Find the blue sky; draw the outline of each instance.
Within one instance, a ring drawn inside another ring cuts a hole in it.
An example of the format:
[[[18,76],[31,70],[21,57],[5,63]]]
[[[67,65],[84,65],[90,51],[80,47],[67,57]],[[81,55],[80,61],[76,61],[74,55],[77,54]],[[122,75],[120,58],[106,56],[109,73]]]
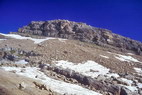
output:
[[[92,26],[104,28],[112,30],[113,32],[136,40],[142,41],[142,0],[0,0],[0,32],[7,33],[11,31],[17,31],[19,27],[26,25],[32,21],[48,20],[61,19],[65,19],[73,21],[82,22],[84,22]]]

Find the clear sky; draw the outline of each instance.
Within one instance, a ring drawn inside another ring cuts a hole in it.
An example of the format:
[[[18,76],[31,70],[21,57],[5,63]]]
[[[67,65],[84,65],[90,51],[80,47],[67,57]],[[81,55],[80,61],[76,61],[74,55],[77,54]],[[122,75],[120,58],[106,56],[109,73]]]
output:
[[[142,0],[0,0],[0,32],[7,33],[11,31],[13,32],[18,30],[18,28],[23,26],[26,25],[32,21],[48,20],[61,19],[65,19],[73,21],[82,22],[84,22],[92,26],[104,28],[112,30],[113,32],[136,40],[142,41]]]

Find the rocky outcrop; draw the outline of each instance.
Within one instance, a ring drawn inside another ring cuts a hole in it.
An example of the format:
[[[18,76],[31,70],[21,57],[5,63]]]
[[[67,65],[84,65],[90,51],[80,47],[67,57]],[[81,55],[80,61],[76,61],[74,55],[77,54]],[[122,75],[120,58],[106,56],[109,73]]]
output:
[[[121,50],[131,50],[140,55],[142,55],[142,43],[119,35],[112,33],[110,30],[93,27],[88,25],[84,23],[79,23],[66,20],[53,20],[49,21],[33,21],[28,25],[21,28],[19,28],[18,32],[19,34],[23,34],[27,36],[33,35],[37,35],[51,37],[58,37],[62,38],[71,39],[79,40],[85,42],[94,43],[101,46],[108,47],[117,47]]]

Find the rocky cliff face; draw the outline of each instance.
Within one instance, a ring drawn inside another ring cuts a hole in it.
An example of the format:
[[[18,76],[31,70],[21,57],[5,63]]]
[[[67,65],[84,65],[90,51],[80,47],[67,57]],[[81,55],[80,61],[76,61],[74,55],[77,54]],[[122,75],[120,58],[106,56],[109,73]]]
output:
[[[130,50],[136,53],[137,54],[142,55],[142,43],[119,35],[112,33],[110,30],[93,27],[88,25],[84,23],[79,23],[66,20],[52,20],[50,21],[33,21],[28,25],[21,28],[19,28],[18,33],[25,34],[39,35],[51,37],[58,37],[62,38],[71,39],[79,40],[85,42],[94,43],[101,46],[108,47],[112,47],[119,48],[119,49],[124,51],[125,50]]]

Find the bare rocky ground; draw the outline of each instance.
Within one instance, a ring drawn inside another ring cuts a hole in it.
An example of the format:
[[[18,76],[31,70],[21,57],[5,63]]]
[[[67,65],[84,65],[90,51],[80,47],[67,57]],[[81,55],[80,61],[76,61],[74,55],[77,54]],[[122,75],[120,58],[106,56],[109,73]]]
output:
[[[62,60],[68,60],[69,62],[80,63],[84,62],[88,60],[92,60],[106,67],[116,71],[118,73],[123,73],[127,71],[128,72],[133,73],[133,67],[142,67],[142,64],[141,64],[137,62],[127,62],[125,61],[123,62],[119,60],[114,57],[115,54],[120,54],[130,56],[127,52],[121,52],[113,50],[114,49],[104,48],[100,47],[94,44],[90,44],[81,42],[80,41],[70,40],[60,41],[56,39],[52,40],[48,40],[43,42],[39,44],[35,44],[31,41],[30,40],[26,40],[8,39],[10,40],[1,41],[0,44],[0,48],[3,48],[7,46],[10,47],[22,50],[29,51],[33,51],[38,54],[40,54],[40,56],[22,56],[26,58],[24,59],[28,59],[32,62],[30,63],[47,63],[49,64],[53,62],[51,61]],[[133,54],[135,55],[130,55],[142,62],[142,56],[137,55]],[[109,58],[109,59],[101,57],[100,55],[108,56]],[[108,53],[111,52],[113,53]]]
[[[0,46],[1,50],[0,55],[1,61],[0,66],[22,67],[24,68],[28,66],[34,67],[38,67],[42,65],[43,63],[45,66],[48,64],[55,64],[55,61],[62,60],[67,60],[76,64],[83,63],[89,60],[95,61],[96,62],[107,68],[109,68],[111,72],[119,74],[120,76],[129,79],[133,78],[132,79],[133,81],[138,80],[140,84],[141,82],[142,84],[142,75],[137,73],[134,69],[135,67],[140,68],[142,68],[142,56],[134,54],[133,52],[129,51],[125,52],[117,51],[114,49],[101,47],[94,44],[91,44],[74,40],[64,40],[54,39],[45,41],[38,44],[34,44],[34,42],[30,40],[25,40],[13,39],[9,38],[9,39],[1,41],[0,42]],[[64,73],[59,71],[61,70],[66,72],[67,74],[67,71],[61,68],[60,69],[56,71],[53,65],[50,69],[48,68],[41,68],[41,71],[45,73],[48,76],[54,79],[74,84],[77,84],[85,88],[99,92],[105,95],[142,95],[141,89],[139,87],[139,92],[134,94],[130,93],[129,93],[124,89],[120,91],[112,90],[111,85],[115,86],[118,84],[125,84],[115,78],[114,78],[105,79],[105,83],[102,84],[99,79],[95,78],[95,79],[90,78],[90,77],[86,79],[93,81],[93,82],[86,84],[79,79],[75,77],[68,76]],[[53,95],[51,94],[56,95],[54,92],[49,89],[36,88],[35,83],[34,85],[35,80],[20,76],[13,73],[10,73],[5,71],[1,69],[0,72],[0,95]],[[122,61],[117,59],[118,55],[117,54],[128,56],[130,56],[138,60],[139,61]],[[19,64],[12,64],[16,61],[19,60],[23,60],[23,59],[28,61],[28,64],[23,65]],[[27,85],[25,89],[19,89],[19,84],[20,86],[23,81],[25,86],[26,85]],[[11,61],[9,55],[13,55],[18,56],[12,60]],[[97,88],[101,86],[103,86],[107,88],[103,90],[101,89],[103,88]],[[3,49],[10,49],[10,51],[6,50],[3,53]],[[39,84],[43,84],[38,81],[35,81]],[[2,36],[2,38],[8,38],[3,36]],[[111,89],[107,90],[106,89],[110,87],[110,88]],[[91,83],[95,85],[90,85]],[[96,86],[96,85],[100,85],[100,86]],[[110,85],[109,87],[106,85]],[[112,91],[116,91],[116,93],[114,92]],[[2,58],[5,57],[5,59]],[[110,82],[109,79],[111,80]]]

